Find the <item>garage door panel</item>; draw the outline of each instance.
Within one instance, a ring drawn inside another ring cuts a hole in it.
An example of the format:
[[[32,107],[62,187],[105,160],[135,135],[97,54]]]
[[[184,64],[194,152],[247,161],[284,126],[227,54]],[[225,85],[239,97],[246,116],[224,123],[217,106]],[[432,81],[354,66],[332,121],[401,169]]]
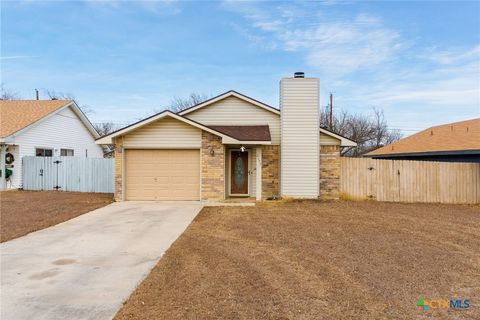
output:
[[[125,195],[127,200],[199,200],[200,194],[200,157],[199,150],[126,150],[125,161]]]

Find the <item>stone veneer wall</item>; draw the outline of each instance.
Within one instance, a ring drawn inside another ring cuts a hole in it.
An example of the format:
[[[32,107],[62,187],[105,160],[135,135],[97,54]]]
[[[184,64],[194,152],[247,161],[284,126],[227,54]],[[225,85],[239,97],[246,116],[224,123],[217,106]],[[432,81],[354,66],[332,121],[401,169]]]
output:
[[[339,199],[340,174],[340,147],[337,145],[321,145],[320,148],[320,199]]]
[[[280,196],[279,184],[280,174],[280,145],[263,145],[262,148],[262,198],[265,199],[272,196]]]
[[[201,187],[202,193],[201,191],[202,200],[221,201],[225,199],[225,148],[222,142],[222,138],[205,131],[202,131],[201,155]],[[214,155],[212,156],[210,152],[213,147]]]
[[[114,163],[115,179],[114,177],[115,188],[114,197],[116,201],[121,201],[123,200],[122,193],[122,186],[123,188],[122,179],[122,171],[123,153],[122,155],[123,149],[122,151],[123,145],[123,138],[121,137],[117,137],[119,138],[115,138],[114,145],[115,158]]]

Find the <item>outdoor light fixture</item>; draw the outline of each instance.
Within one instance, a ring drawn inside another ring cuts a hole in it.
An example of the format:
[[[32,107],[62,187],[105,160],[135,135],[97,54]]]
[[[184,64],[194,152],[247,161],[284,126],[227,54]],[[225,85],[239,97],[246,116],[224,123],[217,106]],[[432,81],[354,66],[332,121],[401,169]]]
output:
[[[246,148],[243,146],[241,146],[240,149],[241,152],[245,152]]]
[[[209,152],[211,156],[214,156],[215,152],[213,148],[212,149],[211,147]]]

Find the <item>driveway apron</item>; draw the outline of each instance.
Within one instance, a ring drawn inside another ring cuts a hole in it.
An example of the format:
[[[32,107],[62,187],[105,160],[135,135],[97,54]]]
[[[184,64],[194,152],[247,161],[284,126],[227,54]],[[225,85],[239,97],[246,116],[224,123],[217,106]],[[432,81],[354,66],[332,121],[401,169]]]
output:
[[[163,254],[186,228],[202,208],[199,202],[118,202],[96,210],[55,226],[0,244],[1,260],[0,315],[1,320],[46,319],[50,320],[63,319],[111,319],[136,287],[146,276],[159,260]]]

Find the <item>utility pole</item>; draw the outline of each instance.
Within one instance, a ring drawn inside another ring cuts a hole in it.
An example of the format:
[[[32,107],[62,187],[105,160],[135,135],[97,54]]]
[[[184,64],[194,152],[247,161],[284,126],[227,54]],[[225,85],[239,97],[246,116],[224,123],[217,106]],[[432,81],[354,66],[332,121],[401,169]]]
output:
[[[330,102],[329,107],[330,105],[329,123],[329,129],[332,130],[333,130],[333,95],[334,94],[330,93]]]
[[[38,89],[35,89],[36,96],[36,100],[39,100],[39,93]]]

